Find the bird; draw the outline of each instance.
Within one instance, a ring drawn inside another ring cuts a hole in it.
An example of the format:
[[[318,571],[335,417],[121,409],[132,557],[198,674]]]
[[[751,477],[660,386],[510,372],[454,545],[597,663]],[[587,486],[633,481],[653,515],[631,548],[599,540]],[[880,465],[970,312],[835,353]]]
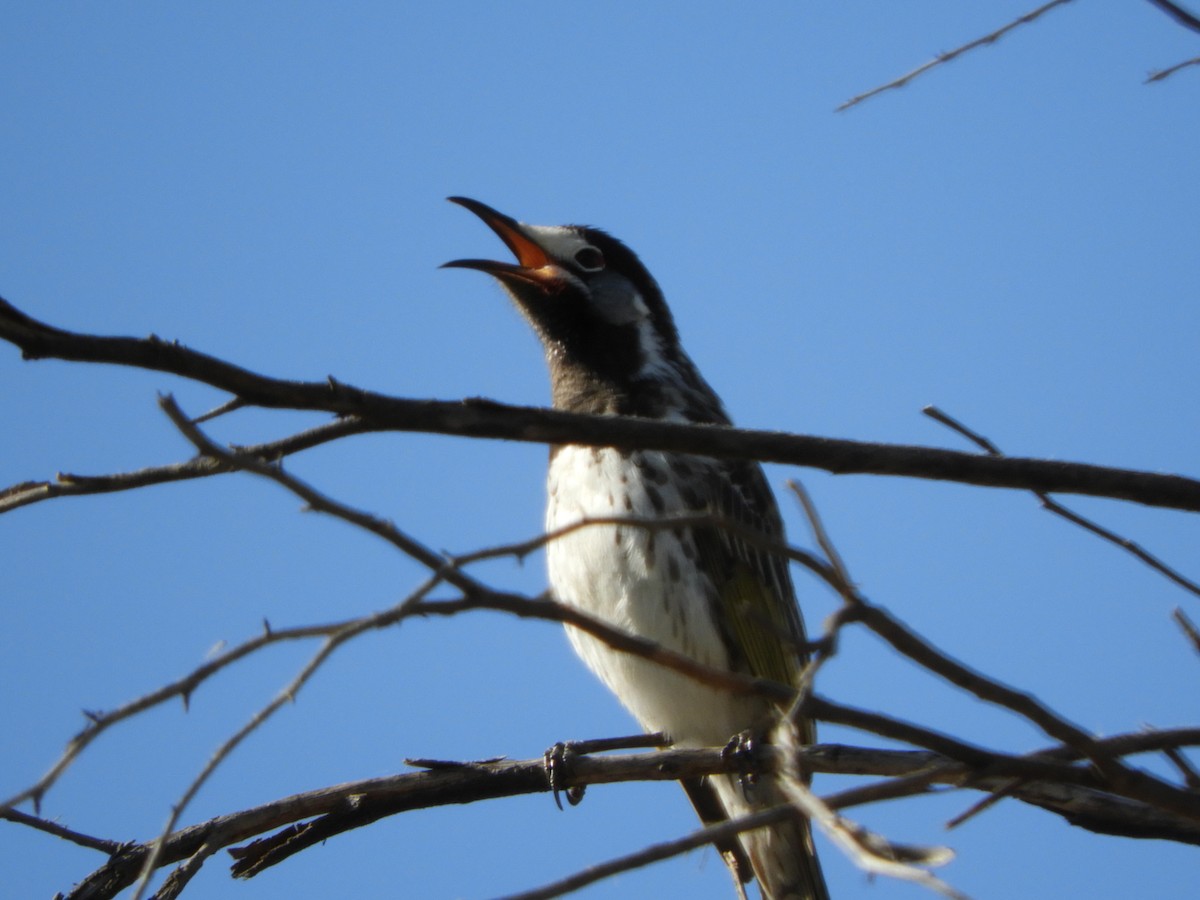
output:
[[[784,543],[782,518],[761,466],[754,461],[711,458],[685,453],[564,444],[550,446],[545,524],[548,533],[594,518],[609,522],[572,529],[547,543],[546,554],[550,588],[558,601],[712,667],[795,685],[805,657],[805,631],[785,558],[719,524],[717,518],[764,537],[770,546]],[[570,412],[696,424],[731,425],[723,404],[681,346],[678,330],[658,283],[630,247],[600,229],[580,225],[542,226],[520,222],[477,200],[456,196],[447,199],[477,215],[508,247],[516,262],[458,258],[444,267],[478,270],[497,279],[540,340],[548,366],[553,407]],[[648,732],[663,732],[680,747],[725,746],[734,736],[768,728],[781,712],[766,699],[716,689],[636,655],[620,652],[587,632],[567,626],[571,647]],[[808,824],[799,815],[778,825],[741,833],[737,841],[718,845],[739,886],[755,877],[765,900],[829,900]],[[682,783],[703,822],[711,824],[785,802],[773,776],[718,775]],[[614,517],[668,518],[673,516],[700,524],[652,530],[613,522]],[[803,722],[800,738],[806,744],[816,740],[812,722]]]

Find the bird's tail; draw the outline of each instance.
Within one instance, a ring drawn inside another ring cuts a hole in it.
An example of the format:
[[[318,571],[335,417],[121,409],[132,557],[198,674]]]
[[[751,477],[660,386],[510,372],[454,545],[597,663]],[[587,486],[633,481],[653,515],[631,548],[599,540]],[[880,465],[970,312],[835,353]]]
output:
[[[811,830],[807,822],[798,817],[769,827],[743,832],[740,836],[741,847],[759,883],[764,900],[829,900],[829,895],[813,844]],[[786,800],[771,776],[761,776],[751,781],[734,776],[715,776],[711,783],[730,819],[782,804]]]

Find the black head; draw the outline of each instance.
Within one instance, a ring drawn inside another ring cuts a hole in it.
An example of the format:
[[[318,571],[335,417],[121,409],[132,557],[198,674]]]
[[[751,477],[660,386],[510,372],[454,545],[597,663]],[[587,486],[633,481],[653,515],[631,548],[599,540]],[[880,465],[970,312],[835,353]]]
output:
[[[516,263],[474,259],[456,260],[445,266],[481,270],[498,278],[542,341],[550,365],[556,406],[600,412],[631,412],[630,400],[646,382],[665,377],[680,365],[691,366],[680,350],[677,331],[659,286],[634,253],[620,241],[598,229],[581,226],[536,226],[519,222],[479,202],[460,197],[448,198],[475,213],[505,242],[516,258]]]

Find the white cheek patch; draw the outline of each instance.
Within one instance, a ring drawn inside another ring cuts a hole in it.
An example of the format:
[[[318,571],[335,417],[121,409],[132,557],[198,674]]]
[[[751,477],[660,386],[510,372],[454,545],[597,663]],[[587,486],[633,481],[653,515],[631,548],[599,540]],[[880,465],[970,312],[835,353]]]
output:
[[[633,291],[632,304],[638,315],[638,319],[644,321],[648,321],[650,317],[650,312],[649,308],[643,299],[640,293]]]
[[[664,349],[662,338],[653,322],[650,310],[640,293],[632,289],[624,290],[619,288],[607,296],[602,293],[596,296],[597,310],[606,321],[614,325],[624,326],[633,325],[636,329],[638,346],[641,352],[642,363],[635,375],[639,378],[667,372],[670,368]],[[630,287],[626,283],[622,288]]]
[[[551,258],[561,260],[571,260],[579,250],[588,245],[586,241],[573,229],[563,226],[541,226],[522,223],[522,227],[528,234]]]
[[[639,345],[642,352],[642,364],[637,373],[638,377],[653,376],[657,374],[674,374],[674,369],[668,361],[664,351],[663,343],[659,333],[648,316],[639,320],[637,324]]]

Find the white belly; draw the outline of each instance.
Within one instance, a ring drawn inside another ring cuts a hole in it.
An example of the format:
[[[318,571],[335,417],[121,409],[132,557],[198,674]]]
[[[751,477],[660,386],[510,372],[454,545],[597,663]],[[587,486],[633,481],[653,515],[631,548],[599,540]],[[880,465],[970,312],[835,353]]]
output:
[[[713,667],[728,668],[728,655],[710,610],[716,601],[715,588],[694,562],[695,549],[686,534],[682,539],[671,530],[651,531],[633,526],[587,526],[550,543],[547,550],[550,583],[560,601]],[[586,633],[568,627],[567,634],[576,652],[648,731],[665,731],[681,744],[718,745],[753,723],[758,703],[701,685],[691,679],[635,656],[616,651]],[[547,530],[552,530],[588,518],[630,516],[648,517],[693,514],[670,481],[647,476],[647,468],[667,473],[664,453],[642,452],[625,459],[617,450],[566,446],[553,457],[548,480]]]

